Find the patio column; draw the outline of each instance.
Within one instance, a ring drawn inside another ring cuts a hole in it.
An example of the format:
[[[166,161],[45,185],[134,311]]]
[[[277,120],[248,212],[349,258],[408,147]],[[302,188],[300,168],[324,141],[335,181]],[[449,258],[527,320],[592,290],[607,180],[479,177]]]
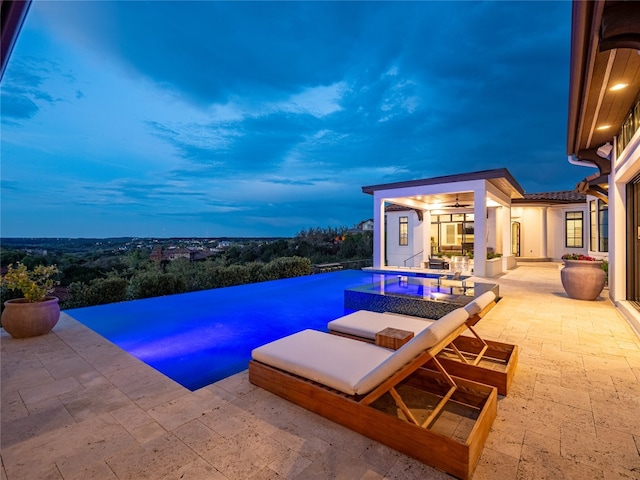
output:
[[[540,236],[541,236],[540,241],[541,247],[540,256],[543,258],[547,258],[548,247],[547,226],[547,207],[540,207],[540,223],[541,227]]]
[[[501,230],[500,232],[502,240],[501,252],[504,257],[511,256],[511,210],[509,206],[500,206],[501,214]]]
[[[609,224],[608,228],[609,242],[608,254],[609,262],[609,295],[612,301],[617,302],[626,299],[627,292],[626,237],[625,239],[627,217],[626,219],[626,184],[622,182],[616,182],[610,178],[609,187],[609,201],[608,205],[609,213]],[[632,235],[637,232],[631,232]]]
[[[485,181],[482,184],[474,189],[474,276],[485,276],[486,270],[487,236],[487,208],[486,204],[487,200],[486,195],[487,191]]]
[[[377,191],[374,195],[374,213],[373,217],[374,223],[373,248],[373,268],[380,268],[385,266],[384,258],[385,232],[385,210],[384,212],[385,203],[384,199]]]
[[[430,239],[431,227],[431,215],[430,210],[424,210],[423,213],[423,241],[422,250],[423,250],[421,267],[423,267],[430,257],[431,251],[431,243]]]

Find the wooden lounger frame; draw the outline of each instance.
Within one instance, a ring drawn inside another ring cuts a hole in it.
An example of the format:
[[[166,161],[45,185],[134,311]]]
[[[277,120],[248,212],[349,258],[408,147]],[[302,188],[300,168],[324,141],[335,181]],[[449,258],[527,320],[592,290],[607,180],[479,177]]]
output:
[[[298,405],[432,466],[465,480],[471,477],[497,412],[497,388],[460,378],[452,377],[434,356],[450,343],[467,327],[463,324],[439,343],[417,357],[372,391],[365,395],[348,395],[325,386],[254,360],[249,363],[249,382]],[[465,441],[459,441],[429,429],[449,402],[454,402],[474,409],[477,413],[474,425]],[[421,423],[412,415],[397,389],[401,383],[431,393],[435,393],[442,398],[427,419]],[[406,419],[395,417],[375,408],[371,404],[387,393],[391,395]],[[423,368],[428,363],[439,371]]]
[[[476,331],[474,327],[497,302],[493,301],[479,313],[470,316],[466,324],[473,337],[462,335],[455,339],[448,347],[452,349],[458,358],[456,361],[441,354],[438,358],[441,363],[451,374],[497,387],[499,395],[507,395],[514,376],[518,360],[518,345],[510,344],[483,339]],[[499,370],[495,370],[483,367],[480,363],[483,358],[496,362],[503,367]]]

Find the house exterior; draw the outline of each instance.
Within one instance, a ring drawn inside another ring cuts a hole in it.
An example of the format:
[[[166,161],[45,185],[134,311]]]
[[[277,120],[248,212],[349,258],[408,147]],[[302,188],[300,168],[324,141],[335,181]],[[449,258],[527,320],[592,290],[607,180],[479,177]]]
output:
[[[598,1],[589,2],[573,2],[567,146],[568,162],[588,167],[584,179],[578,185],[578,189],[587,194],[590,207],[600,208],[598,203],[592,204],[592,198],[607,204],[608,218],[606,243],[609,251],[609,297],[635,328],[640,332],[640,203],[640,2]]]
[[[600,199],[574,191],[559,191],[527,194],[521,199],[513,200],[511,223],[511,253],[521,260],[551,260],[558,261],[566,253],[582,254],[601,259],[608,259],[608,236],[607,232],[608,218],[607,204]]]
[[[574,192],[550,192],[524,195],[508,172],[490,171],[364,187],[363,191],[374,196],[374,267],[423,267],[427,259],[437,251],[465,252],[473,242],[476,276],[491,273],[484,254],[493,250],[504,254],[503,268],[510,268],[512,257],[527,260],[558,260],[564,252],[581,253],[609,260],[609,297],[636,330],[640,332],[640,3],[629,1],[573,1],[567,143],[567,161],[588,168]],[[506,183],[511,183],[512,190],[501,188]]]
[[[361,222],[357,225],[357,229],[364,231],[373,231],[374,227],[374,223],[373,219],[368,219]]]
[[[515,266],[515,258],[510,252],[511,237],[510,232],[512,198],[524,198],[524,191],[506,168],[362,187],[362,191],[374,197],[374,250],[373,268],[400,267],[423,267],[437,251],[460,254],[474,251],[474,270],[477,275],[484,276],[495,271],[494,262],[500,262],[499,272]],[[488,262],[487,253],[503,253],[502,258]]]
[[[362,188],[366,193],[377,192],[384,201],[384,217],[379,234],[373,236],[380,249],[373,254],[379,257],[373,268],[395,267],[400,268],[426,268],[429,260],[434,256],[474,256],[474,274],[492,276],[515,266],[516,261],[560,261],[564,253],[577,253],[608,260],[608,211],[606,203],[601,199],[574,191],[545,192],[525,194],[505,169],[492,170]],[[470,186],[470,182],[486,186],[495,184],[512,185],[511,198],[505,194],[502,205],[489,197],[477,208],[474,196],[465,191]],[[484,265],[484,274],[479,272],[478,248],[484,248],[487,253],[502,254],[499,267]],[[484,224],[479,228],[476,221],[476,209],[483,211]],[[478,247],[478,228],[484,232],[484,247]],[[443,189],[452,191],[446,194],[433,194]]]

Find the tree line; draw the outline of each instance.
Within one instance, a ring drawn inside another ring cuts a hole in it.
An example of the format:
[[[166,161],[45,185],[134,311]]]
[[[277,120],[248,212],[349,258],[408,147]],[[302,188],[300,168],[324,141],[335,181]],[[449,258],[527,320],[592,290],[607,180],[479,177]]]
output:
[[[329,227],[305,229],[292,238],[271,241],[249,240],[233,244],[223,252],[202,261],[192,262],[184,258],[157,261],[150,259],[151,250],[147,249],[138,249],[132,252],[88,252],[80,254],[49,252],[43,255],[28,253],[18,248],[0,248],[0,263],[2,267],[21,262],[30,268],[40,265],[57,265],[60,272],[58,282],[64,293],[60,308],[66,309],[201,290],[307,275],[312,273],[314,264],[344,262],[370,261],[372,257],[372,232],[358,232]],[[0,295],[2,303],[8,299],[21,297],[21,292],[8,291],[3,287]]]

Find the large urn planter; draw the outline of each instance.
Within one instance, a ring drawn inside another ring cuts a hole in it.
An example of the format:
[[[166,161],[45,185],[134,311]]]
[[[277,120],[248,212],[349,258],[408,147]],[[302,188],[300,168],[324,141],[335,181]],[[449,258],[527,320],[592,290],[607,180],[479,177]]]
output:
[[[44,301],[30,302],[23,298],[17,299],[9,300],[4,303],[5,308],[2,314],[1,319],[2,327],[12,336],[16,338],[24,338],[42,335],[49,333],[59,320],[60,314],[60,310],[57,297],[47,297]]]
[[[561,281],[567,295],[571,298],[582,300],[595,300],[600,294],[604,287],[606,279],[606,274],[602,268],[603,261],[573,260],[565,260],[565,265],[561,272]]]

